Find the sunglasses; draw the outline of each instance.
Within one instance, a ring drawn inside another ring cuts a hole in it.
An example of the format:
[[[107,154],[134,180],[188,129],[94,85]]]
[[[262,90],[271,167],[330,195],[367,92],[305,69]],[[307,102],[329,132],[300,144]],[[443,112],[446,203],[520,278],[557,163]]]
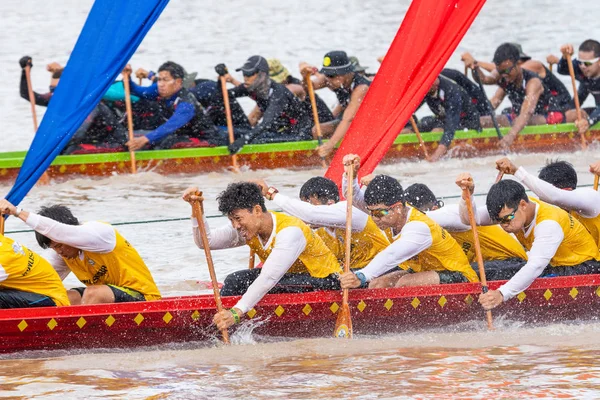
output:
[[[586,67],[590,67],[591,66],[599,61],[600,61],[600,57],[598,57],[591,60],[578,60],[580,64],[582,64],[586,66]]]
[[[505,69],[499,69],[497,66],[497,70],[500,75],[509,75],[516,66],[516,64],[514,64],[510,67]]]
[[[251,77],[257,74],[259,72],[257,71],[242,71],[242,75],[245,77]]]
[[[508,224],[515,218],[515,214],[517,210],[516,208],[513,212],[502,217],[499,217],[495,220],[500,224]]]
[[[395,203],[390,206],[386,208],[378,209],[368,209],[368,210],[370,214],[373,218],[381,218],[388,215],[391,211],[391,209],[397,205],[402,203],[402,201],[398,201],[400,202]]]

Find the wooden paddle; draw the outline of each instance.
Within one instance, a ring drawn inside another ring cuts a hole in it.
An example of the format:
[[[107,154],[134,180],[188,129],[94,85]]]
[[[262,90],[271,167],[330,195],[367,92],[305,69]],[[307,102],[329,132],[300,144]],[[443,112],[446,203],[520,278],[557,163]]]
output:
[[[347,273],[350,271],[351,240],[352,228],[352,211],[353,189],[352,185],[353,179],[353,168],[352,163],[346,166],[348,183],[349,182],[346,199],[347,203],[346,228],[345,235],[345,251],[344,272]],[[338,315],[334,332],[334,337],[352,339],[352,324],[350,311],[348,301],[349,289],[343,289],[343,295],[342,306],[338,314]]]
[[[307,87],[311,105],[316,132],[316,137],[314,137],[318,142],[318,146],[323,146],[322,135],[316,102],[316,99],[310,73],[305,73],[304,78]],[[321,157],[322,168],[327,168],[328,166],[326,161],[324,157]]]
[[[250,269],[254,269],[255,267],[255,253],[253,249],[250,249],[249,258],[249,263],[248,268]]]
[[[501,141],[503,138],[496,118],[495,111],[495,110],[492,105],[491,102],[487,96],[483,86],[482,80],[478,78],[476,80],[483,96],[485,98],[487,107],[490,113],[491,118],[498,137]],[[473,69],[472,74],[473,76],[478,75]]]
[[[468,189],[463,189],[463,197],[466,203],[472,232],[474,240],[474,244],[480,279],[482,287],[482,293],[487,293],[488,289],[485,272],[483,260],[481,251],[476,222],[474,214],[473,207],[471,200],[471,196]],[[487,324],[489,330],[494,330],[491,310],[487,310],[486,313]]]
[[[144,79],[140,78],[139,77],[138,84],[140,87],[142,84],[142,80]]]
[[[553,73],[553,63],[549,63],[548,66],[549,64],[549,69],[550,73]]]
[[[497,183],[501,180],[502,180],[504,173],[505,172],[499,171],[496,178],[495,183]]]
[[[201,238],[206,257],[210,276],[212,284],[215,301],[218,312],[222,312],[223,308],[213,262],[203,217],[203,207],[201,201],[197,200],[192,203],[192,207],[193,213],[197,220]],[[221,330],[224,344],[229,344],[229,338],[227,329]],[[202,196],[202,192],[197,192],[196,195],[200,197]]]
[[[0,214],[0,235],[4,235],[5,227],[5,218],[4,214]]]
[[[123,81],[125,96],[125,101],[127,118],[128,132],[128,136],[130,141],[134,139],[133,128],[132,112],[132,108],[130,94],[130,73],[123,73]],[[130,156],[131,166],[131,172],[136,175],[137,172],[135,155],[135,151],[131,150],[129,152]]]
[[[600,176],[599,175],[595,175],[594,180],[594,182],[593,186],[594,190],[598,191],[599,185],[599,180]]]
[[[226,84],[226,80],[225,76],[220,76],[219,78],[221,82],[223,100],[225,107],[226,116],[227,124],[229,139],[229,143],[231,144],[235,141],[234,134],[230,105],[227,87]],[[237,153],[232,156],[232,166],[235,172],[239,172],[239,168],[237,160]]]
[[[35,99],[34,93],[33,91],[31,78],[30,74],[31,66],[27,65],[25,68],[26,81],[27,81],[28,94],[30,102],[33,121],[34,128],[34,132],[37,132],[38,126],[37,117],[35,107],[36,104]]]
[[[577,88],[575,76],[571,56],[570,54],[565,54],[572,83],[574,95],[573,96],[577,114],[577,120],[581,120],[582,118]],[[588,134],[589,130],[584,134],[580,135],[581,142],[581,146],[583,150],[587,148],[587,144],[586,135]]]
[[[409,120],[414,131],[420,144],[420,145],[424,152],[426,159],[429,159],[429,156],[427,148],[423,140],[417,125],[413,117],[411,116]]]

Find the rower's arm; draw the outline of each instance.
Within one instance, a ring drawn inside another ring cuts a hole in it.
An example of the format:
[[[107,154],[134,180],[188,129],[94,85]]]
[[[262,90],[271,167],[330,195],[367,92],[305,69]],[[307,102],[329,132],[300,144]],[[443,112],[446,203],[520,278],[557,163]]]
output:
[[[507,136],[517,136],[528,123],[530,119],[534,114],[538,101],[544,90],[540,79],[531,79],[527,84],[526,89],[526,93],[519,115],[515,120]]]
[[[600,214],[600,192],[587,188],[576,189],[572,191],[560,189],[545,181],[529,173],[521,166],[516,172],[514,176],[537,195],[541,200],[552,204],[567,210],[573,210],[585,218],[593,218]]]
[[[187,102],[179,102],[173,114],[165,123],[146,135],[149,141],[154,144],[185,125],[194,118],[196,111],[193,105]]]
[[[501,103],[503,101],[506,94],[505,90],[501,88],[498,88],[495,93],[493,97],[490,100],[492,107],[495,110]]]
[[[459,204],[450,204],[452,205],[447,205],[438,209],[426,212],[426,215],[435,221],[439,225],[443,228],[451,232],[462,232],[470,230],[470,226],[462,222],[460,213]]]
[[[116,233],[114,228],[110,225],[95,221],[88,222],[81,225],[68,225],[40,215],[30,212],[22,211],[19,217],[25,221],[25,223],[37,232],[55,242],[68,245],[81,250],[99,253],[108,253],[114,250],[116,243]]]
[[[244,314],[252,309],[279,281],[297,259],[306,247],[306,240],[302,231],[299,227],[292,226],[282,229],[276,236],[274,248],[269,256],[264,263],[260,274],[233,308],[239,308]]]
[[[478,62],[477,66],[473,71],[475,72],[474,77],[475,81],[480,81],[484,84],[488,85],[492,85],[497,83],[499,79],[499,75],[496,69],[495,64],[491,63],[482,62]],[[484,69],[491,73],[490,75],[486,75],[481,69]]]
[[[418,221],[413,221],[406,224],[402,229],[400,238],[395,241],[382,251],[376,255],[370,263],[364,268],[360,270],[366,278],[369,281],[382,275],[388,271],[398,267],[403,262],[417,255],[428,248],[432,245],[432,238],[430,229],[424,222]]]
[[[277,193],[273,197],[273,202],[279,206],[283,211],[300,219],[308,224],[336,228],[345,228],[346,220],[346,212],[347,202],[340,202],[330,205],[315,205]],[[368,216],[357,208],[353,208],[352,223],[352,231],[361,231],[366,227]]]
[[[364,194],[366,187],[361,188],[358,181],[358,178],[355,177],[353,183],[353,206],[357,208],[367,214],[369,214],[366,204],[364,200]],[[346,194],[348,187],[346,174],[344,172],[342,179],[342,192]]]
[[[496,222],[492,220],[488,212],[486,207],[478,207],[477,203],[471,194],[471,203],[473,207],[473,212],[475,217],[475,221],[477,226],[483,226],[496,225]],[[465,200],[461,198],[459,202],[459,212],[461,221],[464,225],[468,225],[470,228],[470,222],[467,205]]]
[[[137,85],[130,77],[130,90],[132,94],[145,99],[154,100],[159,96],[158,90],[158,86],[156,82],[153,83],[149,86],[143,86]]]
[[[207,236],[210,249],[214,250],[223,249],[242,246],[245,245],[245,240],[240,237],[236,229],[230,224],[225,225],[215,229],[211,229],[204,215],[203,214],[204,225],[206,229]],[[194,239],[194,241],[199,248],[204,249],[198,225],[197,219],[193,216],[191,220]]]
[[[360,85],[355,88],[352,93],[350,102],[344,111],[341,120],[330,139],[330,142],[335,146],[343,139],[367,93],[369,88],[367,85]]]
[[[535,239],[528,254],[528,261],[510,280],[498,289],[502,294],[505,301],[509,300],[528,288],[535,279],[541,275],[550,262],[564,238],[564,234],[558,222],[551,220],[545,220],[534,228]]]

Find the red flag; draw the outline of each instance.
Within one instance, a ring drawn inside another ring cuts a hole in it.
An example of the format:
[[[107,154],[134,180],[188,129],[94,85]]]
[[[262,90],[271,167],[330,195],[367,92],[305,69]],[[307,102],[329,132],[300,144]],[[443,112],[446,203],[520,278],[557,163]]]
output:
[[[420,103],[484,4],[485,0],[413,0],[397,34],[380,67],[359,110],[325,175],[340,185],[343,171],[342,159],[345,154],[357,154],[361,156],[360,176],[371,173],[386,153],[414,111]]]

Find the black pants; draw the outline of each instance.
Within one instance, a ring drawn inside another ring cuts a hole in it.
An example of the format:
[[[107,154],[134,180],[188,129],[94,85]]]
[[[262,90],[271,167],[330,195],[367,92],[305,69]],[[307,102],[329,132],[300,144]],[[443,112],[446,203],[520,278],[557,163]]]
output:
[[[548,266],[544,271],[541,277],[570,276],[577,275],[596,274],[600,273],[600,262],[595,260],[590,260],[583,263],[573,266],[560,266],[556,267]]]
[[[490,281],[497,280],[507,280],[511,278],[526,264],[525,260],[518,258],[509,258],[511,259],[499,260],[492,260],[484,261],[484,267],[486,275],[486,280]],[[471,264],[473,269],[479,274],[478,264],[476,262]]]
[[[16,308],[45,307],[56,306],[55,302],[50,297],[34,293],[11,289],[0,289],[0,309]]]
[[[297,293],[326,290],[340,290],[340,283],[336,274],[332,274],[324,278],[316,278],[307,273],[286,273],[276,285],[269,292],[269,294],[286,293]],[[225,280],[222,288],[220,292],[222,296],[230,296],[243,295],[260,274],[262,269],[257,268],[238,271],[228,275]]]

